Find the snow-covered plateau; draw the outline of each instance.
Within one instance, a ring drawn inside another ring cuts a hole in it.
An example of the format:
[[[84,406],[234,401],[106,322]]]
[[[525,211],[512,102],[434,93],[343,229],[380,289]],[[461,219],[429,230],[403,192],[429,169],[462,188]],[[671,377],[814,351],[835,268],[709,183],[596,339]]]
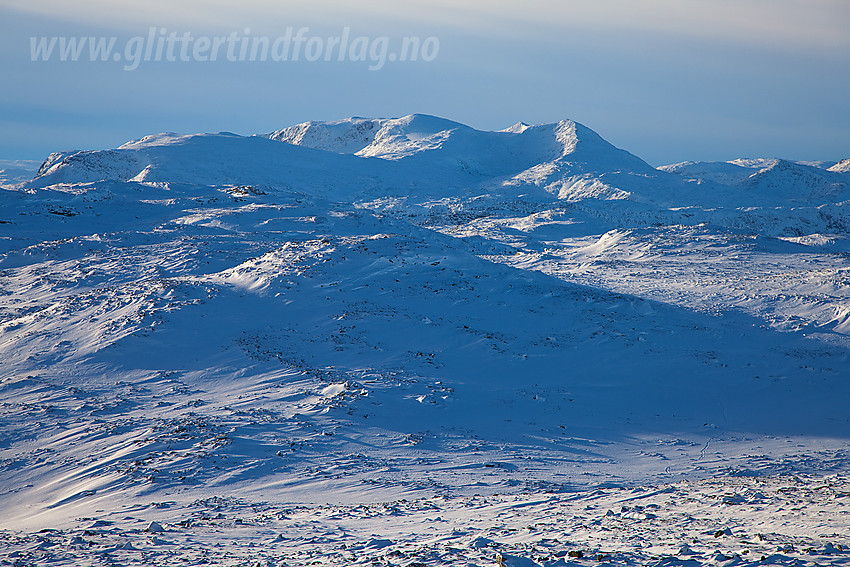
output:
[[[556,567],[595,565],[850,565],[850,163],[749,159],[653,167],[574,121],[485,132],[442,118],[415,114],[402,118],[309,122],[257,136],[156,134],[110,150],[53,153],[41,164],[0,161],[0,565],[306,565]]]

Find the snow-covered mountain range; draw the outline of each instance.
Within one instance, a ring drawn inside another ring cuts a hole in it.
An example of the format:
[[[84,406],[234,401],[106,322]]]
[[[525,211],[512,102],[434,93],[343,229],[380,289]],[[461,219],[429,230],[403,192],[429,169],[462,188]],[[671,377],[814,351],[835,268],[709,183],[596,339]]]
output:
[[[753,159],[653,167],[573,120],[487,132],[430,115],[307,123],[256,136],[156,134],[109,150],[52,153],[28,181],[18,169],[0,181],[0,491],[2,550],[32,563],[96,564],[108,555],[117,564],[262,561],[268,564],[348,563],[549,565],[620,564],[759,564],[762,554],[783,565],[817,554],[819,564],[843,564],[850,435],[850,163]],[[797,490],[805,492],[820,521],[789,516]]]

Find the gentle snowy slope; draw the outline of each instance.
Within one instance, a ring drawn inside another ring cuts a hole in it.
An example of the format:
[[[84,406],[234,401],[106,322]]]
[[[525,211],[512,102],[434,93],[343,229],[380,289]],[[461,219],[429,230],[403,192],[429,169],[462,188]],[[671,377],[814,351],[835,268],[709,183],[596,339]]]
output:
[[[0,193],[0,505],[0,559],[28,564],[333,564],[553,566],[580,565],[667,565],[848,564],[846,521],[850,426],[850,253],[845,172],[777,160],[673,166],[660,172],[573,121],[486,133],[439,117],[416,116],[305,123],[264,136],[158,134],[110,150],[52,154],[32,181]]]
[[[34,161],[26,160],[0,160],[0,188],[7,186],[12,186],[32,179],[39,167],[39,163]]]

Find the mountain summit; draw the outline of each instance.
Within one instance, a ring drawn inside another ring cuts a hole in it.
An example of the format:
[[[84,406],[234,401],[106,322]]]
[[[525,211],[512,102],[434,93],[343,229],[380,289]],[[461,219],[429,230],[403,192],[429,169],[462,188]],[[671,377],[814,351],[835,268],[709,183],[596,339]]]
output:
[[[229,133],[189,135],[158,134],[131,141],[114,150],[53,153],[43,164],[31,185],[38,188],[60,183],[122,181],[281,186],[309,185],[322,190],[328,197],[346,199],[357,193],[363,196],[408,194],[412,184],[428,195],[452,196],[453,189],[475,187],[507,187],[540,189],[563,199],[590,197],[627,198],[635,189],[646,188],[646,179],[665,176],[635,156],[613,146],[590,129],[569,119],[553,124],[512,128],[500,132],[482,131],[442,118],[418,114],[396,119],[351,118],[332,122],[306,122],[267,134],[244,137]]]

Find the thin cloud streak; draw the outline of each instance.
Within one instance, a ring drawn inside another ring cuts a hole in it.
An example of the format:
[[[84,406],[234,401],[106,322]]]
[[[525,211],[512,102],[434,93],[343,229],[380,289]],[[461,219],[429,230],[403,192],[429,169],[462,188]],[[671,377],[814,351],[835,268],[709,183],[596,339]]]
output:
[[[571,30],[598,31],[609,37],[621,32],[655,34],[759,44],[787,49],[834,49],[850,47],[850,4],[845,0],[642,0],[638,2],[631,0],[528,0],[521,5],[511,0],[408,0],[402,4],[394,0],[365,0],[355,3],[345,0],[248,0],[237,5],[228,0],[151,0],[144,2],[133,0],[84,0],[75,2],[71,11],[66,0],[30,0],[25,3],[9,0],[0,0],[0,7],[75,22],[132,30],[143,24],[208,28],[281,25],[353,26],[386,32],[398,25],[415,26],[430,25],[487,35],[502,34],[507,37],[556,36],[558,31]]]

